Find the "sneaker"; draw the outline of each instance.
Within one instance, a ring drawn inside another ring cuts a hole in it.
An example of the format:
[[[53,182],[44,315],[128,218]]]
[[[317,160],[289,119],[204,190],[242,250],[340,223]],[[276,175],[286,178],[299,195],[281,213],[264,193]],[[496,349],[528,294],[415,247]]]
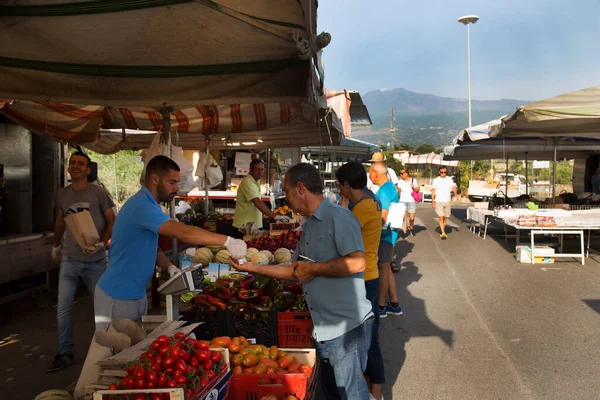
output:
[[[54,359],[54,360],[51,365],[47,370],[47,372],[54,372],[62,369],[74,363],[73,357],[69,355],[57,354]]]
[[[383,308],[379,307],[379,318],[386,318],[387,316],[387,306],[382,309]]]
[[[445,234],[441,234],[440,237],[442,240],[445,240],[449,237]]]
[[[414,233],[414,229],[410,229],[409,231],[410,235],[414,237],[415,235],[416,237],[415,231]]]
[[[396,307],[394,307],[390,304],[388,303],[386,306],[385,310],[386,314],[394,315],[399,316],[399,315],[403,315],[403,312],[400,306]]]

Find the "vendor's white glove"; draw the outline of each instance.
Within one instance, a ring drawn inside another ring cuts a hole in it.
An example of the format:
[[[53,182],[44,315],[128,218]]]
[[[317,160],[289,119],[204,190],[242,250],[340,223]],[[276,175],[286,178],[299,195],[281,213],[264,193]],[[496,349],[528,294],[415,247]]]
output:
[[[231,237],[227,237],[226,243],[225,241],[224,246],[230,253],[232,258],[236,260],[240,259],[245,258],[246,253],[247,249],[246,243],[242,240],[238,239],[235,239]]]
[[[93,254],[99,251],[100,250],[105,248],[105,243],[100,241],[95,244],[96,245],[89,246],[84,249],[84,252],[88,254]]]
[[[181,272],[181,270],[175,266],[174,265],[170,265],[167,270],[169,274],[170,277],[172,277]]]
[[[61,257],[61,252],[62,246],[60,245],[56,247],[53,247],[52,249],[51,256],[54,261],[59,261]]]
[[[290,218],[286,216],[277,216],[273,219],[275,219],[275,221],[280,221],[284,223],[288,223],[290,220]]]

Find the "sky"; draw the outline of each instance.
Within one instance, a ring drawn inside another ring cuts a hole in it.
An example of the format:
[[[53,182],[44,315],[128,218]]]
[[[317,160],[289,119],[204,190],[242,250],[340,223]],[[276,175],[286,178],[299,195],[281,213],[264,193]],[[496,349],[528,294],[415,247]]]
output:
[[[419,0],[319,0],[317,31],[328,31],[332,37],[331,43],[324,49],[325,83],[327,88],[357,90],[364,94],[372,90],[387,88],[399,88],[446,97],[468,98],[467,60],[467,27],[457,21],[460,16],[474,14],[481,19],[471,27],[471,83],[472,99],[481,100],[511,99],[536,101],[584,88],[600,85],[600,0]]]

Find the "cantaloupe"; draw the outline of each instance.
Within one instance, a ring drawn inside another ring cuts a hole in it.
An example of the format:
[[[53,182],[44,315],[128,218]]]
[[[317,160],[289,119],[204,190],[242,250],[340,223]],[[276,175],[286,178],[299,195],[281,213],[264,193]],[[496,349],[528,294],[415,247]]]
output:
[[[203,247],[197,249],[194,256],[196,263],[200,263],[204,266],[208,266],[209,263],[212,262],[213,258],[213,254],[210,249],[206,248],[207,247]]]
[[[266,250],[261,250],[260,253],[264,254],[269,259],[269,263],[273,262],[273,255],[270,251]]]
[[[250,262],[255,265],[269,265],[270,263],[270,259],[266,254],[262,252],[259,252],[251,256]]]
[[[278,248],[273,255],[274,261],[278,264],[286,263],[290,261],[291,261],[291,253],[288,249],[284,248]]]
[[[251,261],[250,260],[252,256],[253,255],[259,253],[259,250],[255,248],[251,247],[249,248],[247,248],[246,255],[245,257],[247,261]]]
[[[211,245],[207,246],[204,246],[208,249],[214,254],[218,253],[219,251],[224,249],[224,247],[222,246],[218,246]]]
[[[230,262],[229,258],[231,257],[231,253],[229,251],[224,249],[225,250],[221,250],[216,254],[214,258],[215,262],[222,264],[229,264]]]
[[[41,393],[36,396],[34,400],[72,400],[72,398],[71,394],[67,391],[63,390],[54,389],[52,390],[48,390]]]

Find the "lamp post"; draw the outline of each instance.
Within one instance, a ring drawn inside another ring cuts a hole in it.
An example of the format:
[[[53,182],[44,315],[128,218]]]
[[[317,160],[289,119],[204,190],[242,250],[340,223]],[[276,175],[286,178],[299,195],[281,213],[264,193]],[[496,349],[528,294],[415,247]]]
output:
[[[479,19],[479,17],[475,15],[467,15],[459,18],[457,21],[467,26],[468,34],[468,107],[469,127],[472,127],[472,118],[471,95],[471,82],[470,51],[470,24],[476,23]],[[470,175],[469,179],[472,179],[473,160],[470,164]]]

